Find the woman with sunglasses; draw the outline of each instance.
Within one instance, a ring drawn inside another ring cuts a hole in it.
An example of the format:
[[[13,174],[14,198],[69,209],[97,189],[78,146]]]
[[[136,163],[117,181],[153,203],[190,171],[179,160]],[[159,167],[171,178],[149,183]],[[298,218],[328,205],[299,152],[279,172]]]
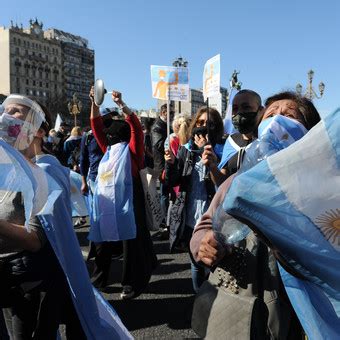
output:
[[[211,200],[215,193],[215,188],[209,174],[209,169],[202,163],[202,155],[204,148],[208,143],[212,145],[216,154],[220,155],[223,147],[221,144],[223,133],[223,121],[218,111],[214,109],[210,109],[203,107],[198,110],[196,115],[193,119],[189,130],[191,138],[188,143],[182,146],[179,150],[176,159],[171,150],[165,150],[165,180],[166,184],[172,187],[180,186],[180,193],[175,202],[173,210],[170,214],[170,250],[188,251],[188,247],[194,227],[207,209]],[[204,280],[206,276],[206,269],[192,265],[193,290],[197,291],[200,285]],[[177,209],[180,203],[181,207],[180,211]]]

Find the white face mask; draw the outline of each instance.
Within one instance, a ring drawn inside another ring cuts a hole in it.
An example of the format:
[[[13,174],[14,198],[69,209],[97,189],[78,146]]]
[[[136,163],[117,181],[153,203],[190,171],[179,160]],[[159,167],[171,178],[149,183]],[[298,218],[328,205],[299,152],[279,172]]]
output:
[[[4,112],[0,117],[0,137],[9,144],[19,150],[23,150],[27,149],[32,142],[36,132],[34,127],[31,123],[15,118],[8,114],[9,113]]]

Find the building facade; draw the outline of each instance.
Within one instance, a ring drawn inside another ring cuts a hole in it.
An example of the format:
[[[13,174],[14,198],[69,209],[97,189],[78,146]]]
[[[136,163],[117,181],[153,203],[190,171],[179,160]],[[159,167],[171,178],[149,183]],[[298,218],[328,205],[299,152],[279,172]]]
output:
[[[175,114],[179,113],[179,112],[193,116],[195,115],[200,107],[206,105],[206,102],[204,102],[203,92],[202,89],[190,89],[189,100],[188,102],[174,102]],[[209,98],[209,107],[214,108],[219,111],[223,119],[225,117],[228,101],[228,89],[221,86],[219,95],[215,97]],[[167,102],[163,100],[157,100],[157,108],[159,112],[161,105]]]
[[[66,118],[68,114],[67,104],[72,98],[73,94],[77,93],[78,98],[83,102],[83,108],[87,115],[90,104],[88,95],[90,87],[94,80],[94,51],[88,48],[88,41],[80,37],[54,29],[43,30],[43,24],[36,21],[30,20],[30,25],[27,29],[11,23],[10,28],[0,27],[0,62],[2,73],[0,79],[0,94],[7,95],[11,93],[16,93],[33,96],[49,108],[52,113],[62,112]]]
[[[45,39],[41,23],[31,21],[29,29],[24,29],[12,24],[10,28],[0,27],[0,61],[2,72],[0,79],[0,93],[7,95],[11,93],[16,93],[33,96],[45,104],[52,100],[61,96],[63,88],[62,85],[63,80],[62,75],[62,55],[60,43],[56,41],[50,41]]]
[[[82,102],[84,110],[88,112],[90,106],[89,91],[94,82],[94,51],[88,48],[88,40],[76,35],[52,28],[45,31],[45,37],[50,40],[59,41],[61,45],[62,55],[63,88],[63,95],[69,100],[71,99],[74,93],[76,93],[79,100]]]

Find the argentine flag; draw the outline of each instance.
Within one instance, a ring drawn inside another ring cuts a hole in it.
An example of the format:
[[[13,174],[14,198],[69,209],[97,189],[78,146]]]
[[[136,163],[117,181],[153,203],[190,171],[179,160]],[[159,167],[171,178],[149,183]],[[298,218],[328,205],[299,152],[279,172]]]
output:
[[[229,98],[229,100],[226,112],[226,116],[224,120],[224,133],[230,135],[238,132],[234,127],[232,123],[232,106],[234,98],[238,92],[239,91],[231,87]]]
[[[340,141],[340,108],[333,113],[327,116],[301,139],[285,149],[272,155],[250,169],[240,174],[235,178],[223,203],[224,210],[233,216],[244,221],[270,244],[279,251],[283,258],[280,270],[287,293],[309,339],[337,339],[340,334]]]
[[[109,147],[103,157],[99,165],[94,195],[93,212],[93,223],[90,230],[89,239],[94,242],[100,242],[124,240],[132,239],[136,238],[136,227],[134,214],[133,197],[133,187],[131,169],[131,161],[129,147],[128,143],[118,143]]]

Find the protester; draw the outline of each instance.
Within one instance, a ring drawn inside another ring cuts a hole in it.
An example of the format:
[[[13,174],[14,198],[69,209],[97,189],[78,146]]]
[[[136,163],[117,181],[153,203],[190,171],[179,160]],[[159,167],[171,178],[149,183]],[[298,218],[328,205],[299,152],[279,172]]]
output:
[[[57,139],[58,138],[57,142],[57,146],[54,150],[55,155],[62,165],[67,166],[67,158],[65,157],[64,150],[64,144],[67,138],[69,137],[70,133],[70,126],[65,122],[61,122],[60,126],[56,134]]]
[[[208,168],[202,163],[202,151],[208,140],[218,155],[222,151],[221,142],[223,131],[223,122],[219,113],[214,109],[209,109],[209,121],[206,107],[202,107],[198,111],[191,124],[190,130],[191,140],[181,148],[175,158],[171,150],[166,150],[165,155],[166,164],[165,171],[165,183],[169,186],[174,187],[179,185],[181,194],[185,195],[184,208],[179,220],[178,218],[172,223],[170,218],[170,248],[173,250],[177,248],[184,250],[188,250],[190,239],[194,228],[198,221],[208,208],[211,200],[215,193],[215,188],[208,173]],[[192,276],[194,289],[196,292],[206,276],[206,270],[192,263]],[[179,197],[175,200],[180,201],[182,197]],[[209,131],[207,127],[209,124]]]
[[[95,185],[98,172],[98,167],[103,155],[103,153],[94,136],[93,132],[90,130],[82,136],[80,158],[80,173],[82,177],[82,183],[81,190],[83,194],[87,196],[88,204],[90,212],[90,223],[93,224],[93,198],[95,191]],[[108,242],[98,243],[90,242],[90,251],[87,259],[95,258],[94,267],[92,274],[92,282],[95,287],[102,289],[106,287],[107,285],[112,254],[122,255],[122,244],[121,240],[116,242]],[[100,111],[104,124],[111,123],[113,117],[117,115],[117,112],[113,109],[105,108],[101,108]],[[79,221],[81,226],[82,221],[79,219],[76,223]]]
[[[144,144],[145,162],[145,166],[149,168],[153,169],[154,165],[153,156],[152,141],[151,132],[151,128],[153,123],[153,119],[144,117],[141,118],[141,123],[143,128],[144,138]]]
[[[202,157],[204,164],[209,166],[211,171],[213,181],[218,186],[228,177],[237,171],[239,163],[240,164],[244,148],[252,142],[257,136],[257,128],[263,113],[260,96],[254,91],[245,89],[238,92],[234,97],[232,104],[232,122],[234,126],[239,132],[233,134],[228,137],[224,145],[222,157],[220,163],[217,163],[217,159],[210,146],[206,146]]]
[[[80,149],[80,146],[82,135],[81,129],[78,125],[71,130],[71,135],[65,140],[64,145],[64,155],[67,161],[67,166],[74,171],[79,172]]]
[[[190,129],[191,117],[184,114],[180,114],[175,116],[172,124],[173,133],[166,139],[165,144],[165,148],[164,152],[170,149],[173,155],[176,157],[180,148],[187,143],[190,139]],[[168,189],[171,191],[171,200],[174,201],[178,195],[179,191],[179,186]],[[166,181],[165,180],[165,171],[163,171],[162,182]],[[168,208],[171,209],[171,206]],[[168,213],[169,215],[169,210]]]
[[[164,216],[168,216],[167,215],[169,204],[169,189],[165,183],[161,179],[165,164],[164,157],[164,144],[167,137],[167,111],[168,109],[167,104],[162,104],[159,116],[153,125],[152,130],[152,146],[154,162],[154,169],[157,174],[160,178],[160,183],[161,205]],[[170,116],[170,122],[174,114],[173,107],[171,104],[169,108]],[[161,231],[161,233],[168,234],[168,230],[164,224],[164,227]]]
[[[137,117],[126,105],[122,99],[121,93],[114,91],[112,93],[112,98],[124,114],[125,120],[112,120],[111,124],[104,124],[102,117],[100,116],[99,109],[95,104],[93,99],[94,89],[92,88],[90,93],[90,97],[92,101],[91,112],[91,124],[92,130],[97,141],[103,152],[109,151],[112,147],[119,143],[128,143],[129,150],[131,158],[131,173],[133,181],[133,208],[137,231],[136,238],[123,240],[123,270],[122,283],[123,289],[121,295],[122,300],[132,298],[140,294],[148,284],[151,274],[157,263],[157,259],[153,249],[151,238],[145,222],[145,210],[143,189],[139,175],[139,171],[144,167],[144,153],[143,134],[142,127]]]
[[[29,224],[31,231],[27,232],[25,225],[25,208],[22,201],[26,193],[10,191],[6,193],[2,191],[3,198],[0,204],[0,222],[1,296],[1,305],[3,309],[8,332],[13,339],[28,339],[32,338],[41,339],[55,338],[63,314],[67,311],[69,316],[73,316],[71,325],[68,329],[68,338],[80,339],[85,337],[71,302],[67,282],[44,231],[42,224],[36,215],[31,217]],[[42,155],[42,138],[49,131],[50,122],[47,110],[43,110],[39,104],[26,97],[18,95],[9,95],[4,103],[5,110],[0,119],[1,136],[7,143],[20,151],[25,157],[34,174],[35,170],[31,159]],[[37,196],[46,192],[46,182],[40,176]],[[15,126],[17,133],[8,133]]]
[[[216,211],[223,201],[234,176],[231,176],[221,185],[208,210],[202,217],[195,229],[189,246],[196,262],[205,264],[209,269],[220,265],[227,272],[226,277],[226,286],[239,295],[247,297],[252,297],[256,296],[262,306],[260,309],[249,310],[252,322],[250,332],[252,338],[265,338],[269,335],[274,338],[287,339],[301,336],[301,328],[283,288],[275,257],[276,253],[267,248],[257,236],[252,232],[242,241],[232,246],[224,246],[214,236],[212,220]],[[320,119],[319,115],[313,104],[307,99],[290,92],[282,92],[267,99],[262,121],[275,115],[280,115],[294,119],[307,129],[311,129]]]

